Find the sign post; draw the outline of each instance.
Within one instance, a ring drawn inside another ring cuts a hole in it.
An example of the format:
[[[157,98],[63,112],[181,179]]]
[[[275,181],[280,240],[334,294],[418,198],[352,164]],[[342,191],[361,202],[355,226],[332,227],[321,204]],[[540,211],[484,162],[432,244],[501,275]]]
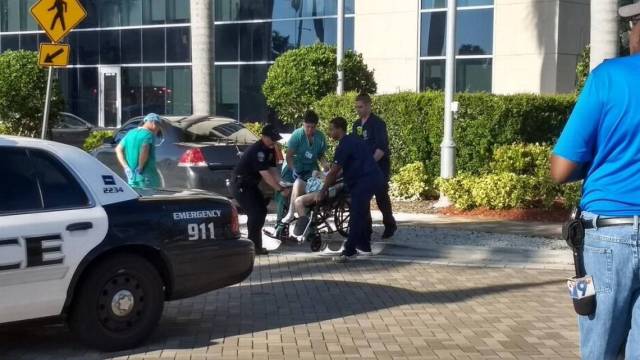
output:
[[[32,15],[36,21],[45,32],[52,42],[52,43],[41,44],[38,58],[38,62],[41,67],[48,67],[48,76],[45,103],[43,114],[43,125],[41,138],[45,140],[48,124],[51,96],[51,92],[53,77],[53,67],[65,67],[69,65],[70,45],[58,43],[85,19],[87,15],[86,11],[78,0],[39,0],[30,9]]]

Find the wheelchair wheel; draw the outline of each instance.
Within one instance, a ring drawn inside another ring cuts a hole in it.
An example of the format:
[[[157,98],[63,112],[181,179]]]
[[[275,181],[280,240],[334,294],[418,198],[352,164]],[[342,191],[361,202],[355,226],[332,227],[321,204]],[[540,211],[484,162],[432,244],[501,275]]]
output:
[[[310,248],[312,252],[317,252],[325,250],[327,246],[327,243],[322,241],[322,237],[318,234],[314,234],[309,236],[309,238]]]
[[[345,199],[341,200],[335,210],[334,217],[334,222],[338,233],[344,237],[348,237],[349,233],[349,227],[350,211],[349,213],[350,204],[349,200],[345,198]]]

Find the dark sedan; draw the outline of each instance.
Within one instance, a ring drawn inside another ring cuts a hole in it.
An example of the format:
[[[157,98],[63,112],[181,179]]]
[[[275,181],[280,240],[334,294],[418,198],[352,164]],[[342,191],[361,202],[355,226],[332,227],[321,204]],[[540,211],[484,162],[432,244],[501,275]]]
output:
[[[231,197],[226,185],[226,180],[230,178],[234,168],[247,146],[257,141],[257,137],[240,123],[234,120],[226,118],[198,115],[186,117],[162,117],[161,129],[156,142],[156,161],[163,188],[200,189]],[[117,130],[113,139],[93,152],[95,157],[123,177],[123,171],[119,165],[115,153],[115,147],[129,131],[141,125],[143,118],[139,117],[130,120]]]
[[[82,148],[83,145],[87,137],[92,133],[96,131],[113,130],[94,126],[81,118],[73,114],[63,112],[59,114],[59,119],[55,125],[50,131],[50,139],[54,141]]]

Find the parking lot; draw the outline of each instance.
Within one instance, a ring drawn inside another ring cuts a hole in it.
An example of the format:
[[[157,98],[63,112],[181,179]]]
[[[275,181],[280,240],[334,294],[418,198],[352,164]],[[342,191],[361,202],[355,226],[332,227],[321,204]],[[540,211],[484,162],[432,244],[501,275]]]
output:
[[[242,284],[186,300],[168,303],[160,326],[144,347],[114,354],[97,353],[78,344],[63,325],[22,325],[0,329],[0,359],[249,359],[512,359],[578,359],[577,330],[573,310],[564,288],[567,271],[484,268],[427,265],[414,262],[365,260],[339,265],[325,257],[285,255],[281,254],[258,258],[253,275]]]

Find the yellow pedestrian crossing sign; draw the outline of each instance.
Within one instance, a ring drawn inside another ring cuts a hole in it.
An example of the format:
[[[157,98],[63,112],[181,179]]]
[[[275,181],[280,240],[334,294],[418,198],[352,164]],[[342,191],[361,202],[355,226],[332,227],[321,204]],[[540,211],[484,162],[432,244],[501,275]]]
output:
[[[70,46],[67,44],[58,44],[44,43],[40,44],[39,59],[39,65],[43,67],[63,67],[69,65]]]
[[[38,0],[31,8],[32,15],[53,42],[58,42],[63,38],[82,21],[86,18],[87,14],[85,9],[78,0]]]

